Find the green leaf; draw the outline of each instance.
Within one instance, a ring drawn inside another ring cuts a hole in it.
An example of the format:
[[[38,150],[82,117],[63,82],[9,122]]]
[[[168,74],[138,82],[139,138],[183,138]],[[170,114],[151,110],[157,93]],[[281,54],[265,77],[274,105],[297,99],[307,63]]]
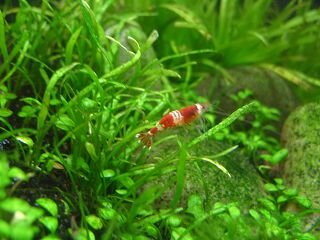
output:
[[[57,236],[53,235],[47,235],[49,236],[42,237],[41,240],[61,240],[61,238]]]
[[[71,64],[72,60],[74,46],[77,41],[78,38],[82,29],[82,26],[80,26],[72,35],[67,43],[66,48],[65,59],[66,65],[67,65]]]
[[[97,158],[96,152],[95,148],[93,144],[89,142],[86,142],[85,145],[85,147],[87,151],[91,158],[91,159],[96,160]]]
[[[283,185],[283,179],[279,178],[275,178],[274,181],[275,181],[277,185]]]
[[[57,205],[52,199],[48,198],[40,198],[36,200],[37,205],[38,204],[49,212],[52,216],[57,217],[58,213],[58,209]]]
[[[17,211],[21,211],[21,212],[25,213],[30,210],[31,206],[25,201],[21,199],[17,198],[7,198],[1,202],[0,203],[0,208],[8,212],[9,212],[13,213]]]
[[[116,189],[116,192],[120,195],[125,195],[129,192],[125,189]]]
[[[28,34],[26,31],[20,35],[19,40],[18,42],[15,42],[13,49],[9,49],[11,50],[10,53],[6,59],[0,66],[0,75],[7,69],[10,64],[12,64],[13,60],[16,56],[16,55],[20,53],[20,54],[24,55],[25,51],[26,51],[29,44],[28,38],[29,38]],[[6,77],[5,77],[1,79],[1,83],[7,81],[5,80],[9,79],[9,75],[7,73]],[[17,66],[19,62],[15,62],[17,63],[13,66]],[[14,67],[11,69],[15,68],[17,67]],[[10,75],[13,73],[12,71]]]
[[[249,213],[255,220],[259,222],[260,220],[260,216],[258,212],[253,209],[251,209],[250,208]]]
[[[172,230],[171,237],[172,240],[176,240],[180,239],[187,240],[195,240],[191,235],[190,233],[186,233],[187,229],[183,227],[177,227],[179,228],[175,228]]]
[[[201,18],[199,18],[193,13],[195,12],[186,8],[182,5],[172,4],[165,4],[162,6],[170,10],[180,16],[180,17],[185,20],[183,22],[181,21],[175,22],[175,26],[182,27],[191,28],[197,31],[207,39],[211,38],[211,36],[205,25],[202,23]]]
[[[216,161],[212,160],[208,158],[203,157],[199,159],[205,161],[206,161],[212,164],[224,173],[229,177],[231,178],[231,175],[226,168]]]
[[[155,239],[159,239],[160,234],[158,228],[156,227],[152,224],[148,224],[148,225],[144,227],[145,230],[147,234],[154,238]]]
[[[27,118],[36,117],[36,113],[40,110],[35,107],[31,106],[26,105],[28,106],[24,106],[20,109],[22,110],[18,112],[18,116],[22,118]]]
[[[34,237],[39,230],[38,228],[31,225],[26,222],[22,221],[24,222],[19,222],[11,226],[11,230],[10,239],[20,240],[30,240],[34,239]]]
[[[299,196],[295,197],[296,201],[302,206],[306,208],[310,208],[312,206],[312,202],[306,197],[302,196]]]
[[[66,115],[61,115],[58,119],[55,124],[56,124],[57,127],[63,130],[68,131],[72,131],[70,130],[74,129],[75,125],[74,121],[68,116]]]
[[[288,197],[284,195],[282,195],[278,197],[277,200],[278,203],[283,203],[288,201]]]
[[[188,200],[188,206],[186,211],[189,213],[190,213],[196,218],[194,219],[198,219],[204,216],[205,214],[204,208],[203,207],[202,198],[198,195],[191,195]]]
[[[127,70],[136,64],[139,60],[141,56],[141,53],[140,48],[138,42],[134,39],[130,37],[127,38],[132,41],[137,45],[138,49],[132,59],[116,68],[105,74],[99,79],[102,82],[100,83],[105,83],[107,79],[108,79],[117,75],[127,72]]]
[[[276,209],[276,207],[274,203],[270,200],[265,198],[262,198],[258,200],[265,208],[271,211],[277,210]]]
[[[268,210],[260,208],[259,211],[266,219],[271,220],[272,219],[272,215],[271,214]]]
[[[94,215],[88,215],[90,216],[86,216],[86,220],[89,225],[94,229],[97,230],[102,229],[103,225],[103,223],[101,219],[101,218],[98,217]]]
[[[128,189],[129,189],[134,185],[134,181],[128,176],[122,176],[119,178],[119,182]]]
[[[38,130],[42,129],[45,123],[48,113],[48,109],[51,97],[51,93],[52,93],[55,86],[59,79],[63,77],[67,72],[71,71],[74,67],[78,65],[78,63],[73,63],[73,64],[66,66],[63,67],[56,71],[50,79],[49,83],[48,84],[43,97],[43,101],[41,106],[41,110],[40,110],[37,124],[37,128]]]
[[[296,189],[290,188],[289,189],[285,189],[283,192],[286,196],[291,197],[295,196],[299,193],[298,192]]]
[[[23,102],[24,102],[32,106],[39,106],[39,107],[41,106],[41,102],[38,100],[34,98],[30,97],[26,97],[19,100]]]
[[[58,221],[56,217],[48,216],[43,216],[45,217],[41,217],[39,220],[51,233],[55,233],[57,229],[58,225]]]
[[[98,105],[96,101],[92,100],[89,98],[83,98],[80,103],[80,106],[83,111],[88,112],[93,112],[97,111],[97,109]]]
[[[268,183],[264,185],[264,188],[269,192],[274,192],[278,191],[278,189],[274,184]]]
[[[11,178],[15,178],[19,179],[23,181],[27,181],[29,178],[27,174],[23,172],[20,168],[16,167],[11,167],[8,173],[8,176]]]
[[[84,228],[79,228],[81,229],[78,229],[76,233],[73,237],[74,240],[95,240],[95,236],[93,232],[89,230]]]
[[[105,220],[111,220],[115,217],[117,213],[114,209],[110,208],[99,208],[97,212],[98,212],[98,216]]]
[[[282,149],[280,150],[273,155],[270,162],[273,164],[277,164],[286,158],[288,154],[288,150],[286,149]]]
[[[303,75],[297,71],[286,69],[288,68],[280,67],[275,65],[269,64],[261,64],[260,66],[270,71],[272,71],[285,79],[299,86],[304,89],[310,89],[311,87],[304,77],[302,77]],[[319,86],[319,82],[316,81],[317,84],[314,85]]]
[[[102,173],[103,177],[107,178],[111,178],[111,177],[115,176],[115,171],[111,169],[104,169]]]
[[[7,239],[10,234],[11,228],[8,222],[4,221],[5,220],[0,219],[0,236]]]
[[[214,136],[217,132],[222,130],[230,125],[235,121],[246,114],[257,111],[258,102],[254,101],[238,109],[232,113],[225,119],[218,124],[214,126],[206,132],[201,135],[190,142],[188,146],[191,147],[195,145],[204,140]]]
[[[184,184],[185,180],[185,168],[187,156],[187,152],[185,146],[184,146],[179,142],[180,147],[179,158],[177,165],[176,178],[176,185],[175,192],[172,198],[170,205],[171,208],[174,209],[176,208],[181,198],[183,191]]]
[[[34,144],[33,140],[29,137],[23,136],[17,136],[16,139],[20,142],[27,145],[27,146],[31,148]]]
[[[8,117],[12,115],[13,113],[10,109],[4,108],[0,108],[0,117]]]
[[[40,208],[32,207],[26,212],[27,220],[28,218],[29,222],[33,222],[39,218],[44,215],[44,210]]]
[[[178,227],[181,223],[182,222],[181,218],[175,215],[170,216],[167,220],[168,225],[169,225],[173,227]]]
[[[1,9],[0,12],[0,48],[1,54],[3,57],[3,61],[5,62],[7,60],[8,54],[6,43],[5,32],[5,28],[6,30],[5,25],[4,19]]]
[[[234,206],[230,206],[228,209],[229,213],[232,218],[238,218],[241,214],[241,213],[238,207]]]

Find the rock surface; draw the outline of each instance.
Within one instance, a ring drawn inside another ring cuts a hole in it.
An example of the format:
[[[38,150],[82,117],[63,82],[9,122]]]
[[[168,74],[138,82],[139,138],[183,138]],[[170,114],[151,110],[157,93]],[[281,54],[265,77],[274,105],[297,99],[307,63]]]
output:
[[[191,195],[196,194],[201,197],[206,207],[210,208],[214,203],[219,202],[226,203],[237,202],[244,210],[257,204],[257,199],[264,195],[264,189],[262,180],[257,171],[246,157],[242,154],[240,148],[220,158],[214,158],[214,155],[219,153],[230,147],[218,142],[208,139],[187,150],[188,154],[186,161],[184,184],[181,201],[179,202],[179,206],[185,207],[188,199]],[[175,138],[154,146],[148,154],[147,162],[157,162],[169,166],[175,167],[178,165],[179,153],[179,147]],[[163,186],[166,191],[162,193],[160,199],[157,203],[160,207],[169,207],[176,190],[177,176],[177,171],[173,170],[151,181],[145,188],[155,186],[159,187]],[[183,145],[187,144],[194,138],[200,134],[195,131],[181,128],[166,134],[171,135],[177,134],[179,140]],[[231,175],[231,177],[224,173],[211,163],[201,160],[199,160],[204,157],[208,158],[217,162],[226,168]],[[161,156],[166,156],[165,159],[172,159],[171,163],[165,163],[161,162]],[[165,137],[164,133],[157,139]],[[165,186],[170,185],[170,187]]]
[[[298,189],[302,193],[311,199],[313,203],[313,207],[320,208],[320,131],[320,103],[310,103],[298,108],[293,112],[290,115],[286,121],[282,133],[282,139],[284,146],[288,149],[289,153],[286,161],[284,165],[283,177],[288,185]]]
[[[298,104],[298,100],[294,95],[289,85],[289,83],[277,75],[269,71],[256,67],[240,67],[229,70],[228,73],[234,81],[228,85],[225,79],[221,77],[208,78],[201,83],[198,89],[199,95],[206,96],[213,102],[218,100],[220,102],[219,107],[227,114],[232,112],[238,108],[234,101],[231,99],[231,95],[243,90],[248,89],[254,93],[252,97],[267,106],[279,109],[281,114],[278,125],[279,129],[288,115]]]

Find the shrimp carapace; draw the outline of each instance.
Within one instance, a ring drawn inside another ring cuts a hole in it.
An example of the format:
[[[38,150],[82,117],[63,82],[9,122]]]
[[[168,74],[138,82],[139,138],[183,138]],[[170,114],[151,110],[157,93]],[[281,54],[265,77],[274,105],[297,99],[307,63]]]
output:
[[[151,128],[148,132],[142,133],[137,134],[136,136],[139,140],[141,142],[147,147],[150,148],[152,144],[152,139],[157,133],[169,128],[173,128],[178,126],[182,126],[190,123],[197,119],[208,107],[208,104],[202,104],[199,103],[183,108],[182,109],[173,111],[167,114],[157,123],[155,127]]]

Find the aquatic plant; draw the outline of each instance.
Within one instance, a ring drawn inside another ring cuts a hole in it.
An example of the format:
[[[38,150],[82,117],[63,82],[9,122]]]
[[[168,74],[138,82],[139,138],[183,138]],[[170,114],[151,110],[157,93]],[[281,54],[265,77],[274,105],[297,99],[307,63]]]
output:
[[[232,176],[222,160],[237,149],[236,143],[249,155],[258,148],[253,148],[254,137],[263,138],[259,150],[275,154],[280,146],[256,128],[247,131],[245,137],[251,141],[239,141],[239,132],[230,127],[250,112],[260,125],[276,116],[275,111],[256,101],[241,104],[236,111],[218,123],[214,111],[210,110],[203,116],[207,123],[193,126],[160,136],[152,151],[143,148],[136,140],[135,135],[151,127],[167,112],[197,102],[207,102],[206,96],[200,96],[194,89],[210,70],[214,75],[218,72],[230,80],[228,68],[245,64],[257,65],[280,72],[274,66],[304,71],[317,77],[316,66],[307,68],[305,61],[295,64],[294,57],[296,53],[312,60],[315,55],[310,49],[318,46],[316,34],[318,30],[312,24],[319,20],[319,14],[305,3],[296,6],[292,2],[278,14],[270,14],[271,1],[246,1],[242,4],[231,1],[203,1],[191,9],[191,1],[178,1],[174,4],[163,1],[45,1],[29,1],[21,0],[17,2],[5,1],[1,3],[0,18],[0,180],[0,239],[56,239],[63,238],[86,239],[196,239],[203,236],[212,228],[216,229],[214,237],[252,237],[289,238],[300,237],[315,239],[313,235],[303,229],[301,221],[303,215],[313,211],[308,201],[292,190],[288,192],[279,179],[266,184],[266,192],[255,207],[248,209],[235,202],[217,203],[209,207],[199,194],[191,194],[186,200],[187,208],[182,203],[187,164],[191,162],[201,170],[201,163],[210,165],[209,170],[226,178]],[[174,184],[168,181],[162,186],[145,187],[155,179],[160,179],[166,174],[174,175]],[[168,206],[162,206],[156,203],[165,191],[173,186],[173,193]],[[282,206],[289,201],[298,201],[302,208],[297,214],[287,212]],[[206,147],[208,142],[222,144],[216,149]],[[264,172],[261,181],[270,181]],[[308,76],[307,83],[317,85],[317,79],[313,83]],[[259,227],[257,233],[252,229],[257,223]],[[206,129],[199,133],[198,125]],[[288,39],[283,39],[286,32]]]

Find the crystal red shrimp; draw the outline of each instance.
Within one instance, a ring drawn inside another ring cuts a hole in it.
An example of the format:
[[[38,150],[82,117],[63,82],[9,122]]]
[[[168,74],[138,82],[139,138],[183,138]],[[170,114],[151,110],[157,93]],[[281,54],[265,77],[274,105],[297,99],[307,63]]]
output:
[[[136,136],[139,140],[141,142],[145,145],[143,146],[150,148],[153,142],[152,139],[157,133],[165,130],[169,128],[173,128],[178,126],[182,126],[190,123],[197,119],[207,108],[209,104],[202,104],[198,103],[191,106],[188,106],[179,110],[176,110],[171,112],[167,114],[157,123],[155,127],[152,128],[147,132],[136,134]]]

